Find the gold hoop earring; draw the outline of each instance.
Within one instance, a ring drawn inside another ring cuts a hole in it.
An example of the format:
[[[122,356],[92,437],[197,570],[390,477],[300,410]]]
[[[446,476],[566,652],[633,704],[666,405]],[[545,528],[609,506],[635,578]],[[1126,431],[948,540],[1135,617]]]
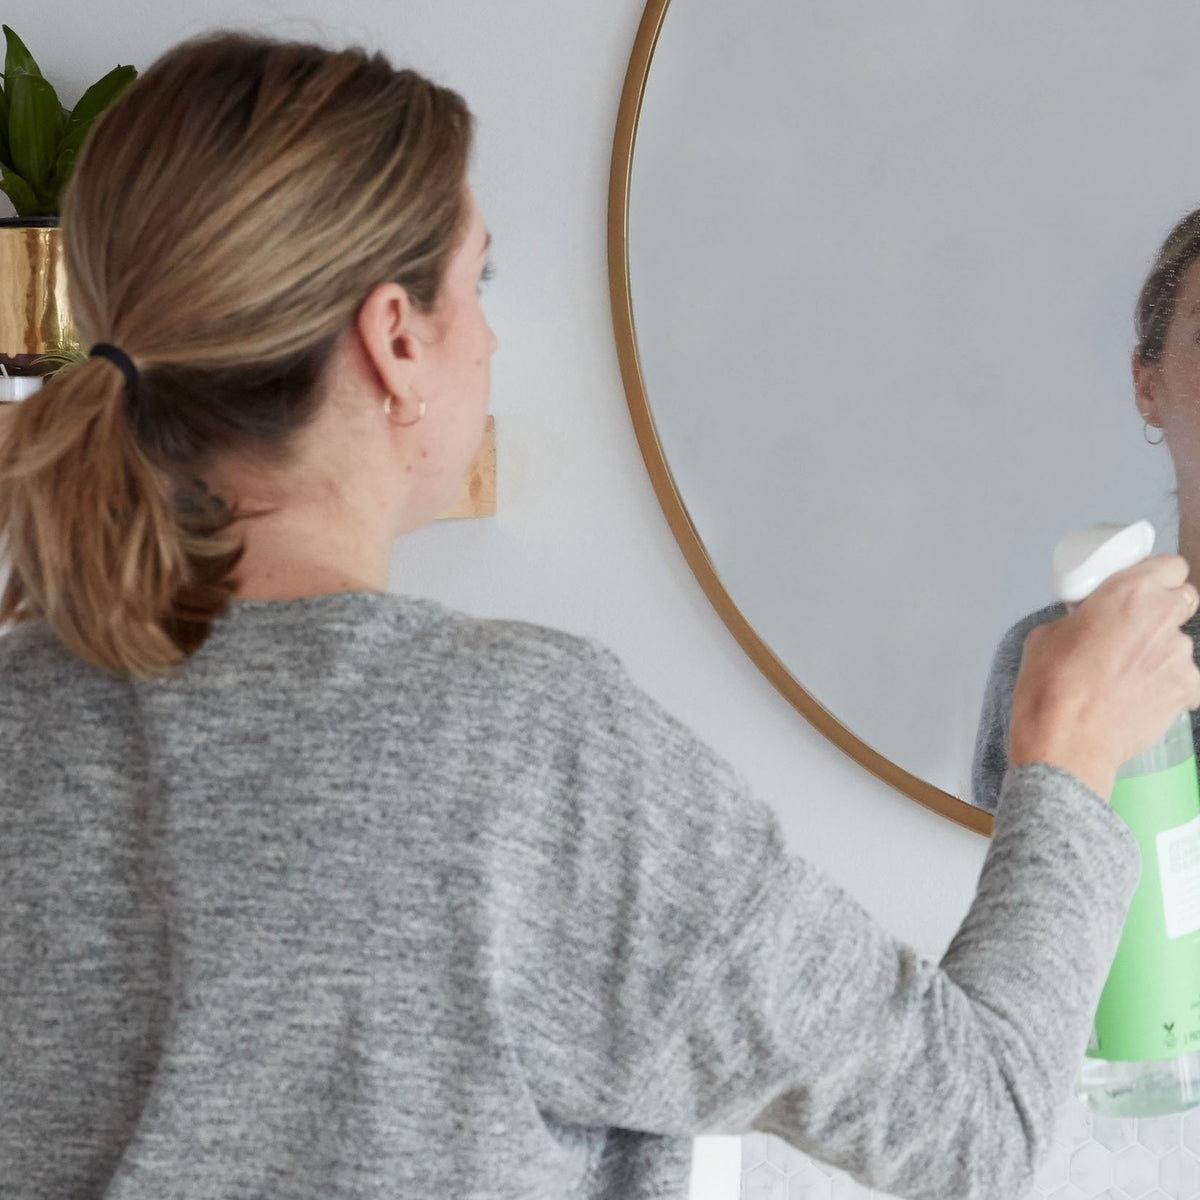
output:
[[[417,415],[414,419],[407,421],[401,421],[395,422],[402,427],[410,427],[418,423],[424,417],[426,410],[426,403],[423,398],[419,398]]]
[[[1144,439],[1149,445],[1156,446],[1161,444],[1165,438],[1165,430],[1162,434],[1156,441],[1149,437],[1148,431],[1151,427],[1148,420],[1144,419],[1144,424],[1143,435]]]

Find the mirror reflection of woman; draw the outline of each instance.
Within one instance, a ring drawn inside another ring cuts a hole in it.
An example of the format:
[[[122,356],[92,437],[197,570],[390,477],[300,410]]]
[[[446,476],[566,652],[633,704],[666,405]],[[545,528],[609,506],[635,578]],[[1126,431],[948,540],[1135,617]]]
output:
[[[899,942],[836,883],[787,847],[777,819],[721,758],[640,688],[611,651],[592,639],[516,620],[484,620],[389,587],[393,540],[430,522],[452,500],[483,431],[496,339],[481,307],[490,233],[466,179],[473,121],[462,96],[371,53],[216,33],[167,52],[105,111],[82,150],[64,199],[63,230],[73,313],[91,356],[0,416],[0,528],[9,574],[0,603],[0,785],[0,1190],[5,1200],[333,1200],[683,1200],[695,1134],[767,1131],[891,1194],[960,1200],[1013,1200],[1027,1191],[1073,1078],[1138,872],[1137,844],[1103,799],[1118,762],[1155,740],[1180,708],[1200,705],[1200,675],[1177,627],[1200,603],[1179,556],[1160,556],[1110,581],[1070,616],[1033,636],[1013,703],[1011,766],[976,897],[940,963]]]
[[[1178,513],[1178,551],[1188,565],[1190,581],[1200,581],[1200,209],[1181,218],[1166,237],[1140,290],[1133,317],[1137,339],[1131,358],[1134,398],[1144,425],[1143,436],[1150,446],[1164,445],[1174,464]],[[973,758],[972,803],[995,812],[1008,762],[1009,727],[1013,693],[1024,643],[1029,631],[1065,616],[1066,607],[1053,603],[1021,619],[1000,639],[986,687]],[[1182,626],[1190,637],[1200,636],[1199,614]],[[1200,713],[1193,713],[1194,736],[1200,737]],[[1140,514],[1126,514],[1132,520]]]
[[[1136,310],[1137,345],[1131,358],[1136,402],[1145,426],[1145,439],[1152,444],[1165,443],[1174,464],[1179,521],[1179,552],[1188,562],[1193,583],[1200,578],[1200,209],[1183,218],[1168,236],[1143,287]]]

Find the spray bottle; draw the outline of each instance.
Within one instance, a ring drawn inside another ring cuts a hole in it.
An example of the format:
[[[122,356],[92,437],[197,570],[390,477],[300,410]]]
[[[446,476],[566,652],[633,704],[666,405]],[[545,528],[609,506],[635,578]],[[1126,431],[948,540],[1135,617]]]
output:
[[[1190,714],[1185,711],[1178,716],[1159,742],[1118,768],[1110,804],[1136,836],[1142,855],[1142,872],[1094,1018],[1092,1034],[1076,1085],[1076,1095],[1091,1111],[1121,1117],[1168,1115],[1200,1104],[1200,794]],[[1111,575],[1149,556],[1156,535],[1149,521],[1126,525],[1101,525],[1065,536],[1054,550],[1055,595],[1072,608]]]

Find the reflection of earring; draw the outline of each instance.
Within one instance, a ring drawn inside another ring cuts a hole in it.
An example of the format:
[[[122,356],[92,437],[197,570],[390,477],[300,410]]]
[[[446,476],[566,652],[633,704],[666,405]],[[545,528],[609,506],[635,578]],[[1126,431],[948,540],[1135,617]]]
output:
[[[1156,440],[1150,439],[1148,431],[1151,427],[1148,421],[1144,417],[1144,425],[1143,436],[1145,441],[1152,446],[1156,446],[1161,444],[1165,437],[1165,432]]]
[[[390,418],[393,400],[392,396],[388,394],[384,403],[383,408],[385,416],[386,417]]]
[[[419,398],[418,410],[415,418],[411,420],[396,423],[402,427],[409,427],[414,425],[422,419],[426,411],[426,403],[423,398]]]

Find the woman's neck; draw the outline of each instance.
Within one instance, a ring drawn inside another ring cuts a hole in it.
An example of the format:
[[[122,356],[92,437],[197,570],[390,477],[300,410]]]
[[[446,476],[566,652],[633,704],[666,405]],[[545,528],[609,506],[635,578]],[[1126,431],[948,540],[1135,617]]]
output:
[[[1189,578],[1193,584],[1200,586],[1200,514],[1193,515],[1181,512],[1179,524],[1179,533],[1178,552],[1189,563]]]
[[[233,573],[236,598],[273,600],[344,591],[387,591],[390,572],[390,547],[385,538],[373,543],[362,528],[350,531],[327,522],[301,519],[304,514],[277,513],[264,518],[235,523],[243,534],[245,551]]]
[[[281,563],[273,566],[269,565],[249,576],[244,575],[240,569],[235,571],[236,589],[233,594],[235,599],[287,600],[306,596],[349,591],[385,591],[387,586],[379,587],[376,582],[357,579],[345,572],[324,570],[318,566]]]

